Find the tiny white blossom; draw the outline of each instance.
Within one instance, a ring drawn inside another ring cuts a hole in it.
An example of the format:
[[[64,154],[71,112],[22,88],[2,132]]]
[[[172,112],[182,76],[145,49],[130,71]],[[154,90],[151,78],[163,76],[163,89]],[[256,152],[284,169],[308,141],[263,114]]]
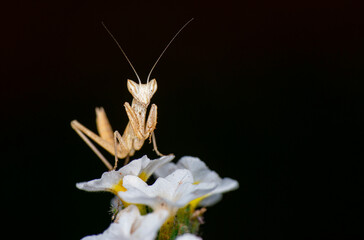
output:
[[[210,206],[214,204],[219,201],[222,197],[222,193],[233,190],[238,189],[239,185],[237,181],[230,178],[225,178],[221,179],[218,174],[214,171],[210,170],[203,161],[196,157],[185,156],[180,159],[177,164],[173,163],[168,163],[160,167],[155,171],[154,175],[158,177],[164,177],[178,169],[187,169],[191,171],[193,177],[194,183],[214,183],[218,186],[205,196],[194,203],[203,206]]]
[[[127,202],[137,204],[144,204],[149,206],[156,210],[160,208],[167,208],[173,215],[178,209],[178,208],[186,206],[191,201],[201,197],[212,191],[216,187],[216,183],[206,183],[195,184],[191,172],[186,169],[179,169],[164,178],[158,178],[153,185],[148,185],[138,177],[129,175],[124,177],[123,181],[123,185],[128,191],[118,193],[120,198]]]
[[[148,214],[143,216],[140,215],[138,208],[134,205],[130,205],[130,206],[121,211],[117,216],[115,222],[111,223],[108,229],[101,234],[88,236],[85,237],[81,240],[154,240],[160,228],[165,221],[168,217],[168,211],[161,209]]]
[[[187,234],[184,234],[180,236],[177,237],[176,240],[201,240],[203,239],[195,235],[189,233],[185,233]]]
[[[146,155],[141,158],[133,161],[116,171],[114,170],[103,173],[100,179],[97,179],[86,182],[77,183],[76,187],[82,190],[94,192],[95,191],[108,191],[116,194],[120,191],[125,191],[125,189],[122,185],[122,180],[124,176],[128,175],[132,175],[137,176],[146,181],[154,172],[157,168],[171,161],[174,157],[173,155],[165,156],[154,160],[150,160]]]

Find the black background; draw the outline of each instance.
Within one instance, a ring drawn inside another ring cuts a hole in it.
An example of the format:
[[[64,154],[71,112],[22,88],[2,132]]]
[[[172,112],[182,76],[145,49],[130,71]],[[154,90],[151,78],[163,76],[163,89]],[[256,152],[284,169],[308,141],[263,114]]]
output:
[[[106,169],[70,127],[69,123],[74,118],[95,131],[95,106],[104,106],[114,128],[122,131],[128,122],[122,103],[133,100],[126,88],[126,78],[137,80],[129,65],[101,25],[101,20],[105,23],[122,45],[141,77],[145,79],[156,58],[176,31],[191,18],[196,18],[172,44],[152,74],[158,80],[158,91],[151,101],[158,105],[158,122],[156,133],[159,149],[165,153],[174,153],[178,158],[184,155],[198,156],[222,176],[237,179],[240,184],[239,190],[226,194],[220,203],[208,209],[202,231],[204,239],[363,239],[362,182],[364,103],[362,83],[364,60],[363,9],[357,1],[104,1],[18,1],[2,7],[1,66],[2,140],[2,198],[9,201],[4,204],[7,224],[16,236],[47,236],[52,239],[79,239],[86,235],[100,233],[111,223],[108,211],[111,194],[82,192],[75,188],[75,183],[98,178]],[[150,144],[146,144],[136,156],[147,154],[152,158],[156,156]]]

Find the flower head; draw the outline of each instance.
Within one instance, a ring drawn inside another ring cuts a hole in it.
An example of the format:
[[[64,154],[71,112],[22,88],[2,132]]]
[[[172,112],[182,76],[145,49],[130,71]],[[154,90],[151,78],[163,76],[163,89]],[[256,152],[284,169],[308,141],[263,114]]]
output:
[[[207,194],[199,199],[198,199],[192,204],[197,205],[206,206],[210,206],[214,204],[219,201],[222,197],[222,193],[233,190],[238,189],[239,185],[237,181],[230,178],[221,178],[216,172],[209,169],[203,161],[196,157],[185,156],[180,159],[177,164],[173,163],[168,163],[158,168],[155,172],[155,176],[160,177],[164,177],[177,170],[178,169],[188,169],[192,174],[193,180],[195,184],[208,183],[215,183],[217,187]]]
[[[150,160],[146,155],[141,158],[133,161],[116,171],[114,170],[107,172],[103,173],[100,179],[93,180],[86,182],[77,183],[76,187],[82,190],[89,191],[108,191],[116,194],[121,191],[127,190],[123,187],[122,180],[124,176],[129,175],[137,176],[145,182],[154,172],[157,168],[171,161],[174,157],[173,155],[165,156],[154,160]]]
[[[130,205],[119,213],[116,218],[115,222],[111,223],[108,229],[101,234],[84,237],[82,240],[147,240],[151,240],[155,239],[159,229],[168,217],[168,211],[161,209],[152,213],[146,214],[148,215],[141,216],[138,209],[135,205]]]
[[[194,182],[192,174],[188,169],[178,169],[164,178],[158,178],[153,185],[148,185],[138,177],[129,175],[124,177],[123,182],[123,187],[127,189],[127,191],[118,193],[120,198],[127,202],[137,204],[144,204],[150,206],[155,210],[167,208],[173,215],[180,207],[184,207],[190,202],[203,196],[212,191],[216,186],[216,184],[207,182],[196,184]]]

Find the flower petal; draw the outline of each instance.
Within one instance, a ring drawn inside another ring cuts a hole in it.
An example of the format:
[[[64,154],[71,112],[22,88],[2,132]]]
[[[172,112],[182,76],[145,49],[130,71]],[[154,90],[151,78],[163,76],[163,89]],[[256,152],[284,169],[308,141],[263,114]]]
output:
[[[155,177],[165,177],[172,173],[173,172],[178,169],[178,168],[175,163],[169,163],[165,164],[157,169],[156,170],[154,173]]]
[[[176,240],[201,240],[203,239],[195,235],[189,233],[185,233],[187,234],[184,234],[180,236],[177,237]]]
[[[158,159],[150,160],[146,155],[141,158],[133,161],[116,171],[114,170],[107,172],[103,173],[100,179],[97,179],[86,182],[77,183],[76,187],[82,190],[94,192],[95,191],[109,191],[115,193],[115,194],[120,191],[125,191],[125,188],[122,187],[122,181],[123,177],[127,175],[131,175],[138,176],[145,181],[150,177],[157,168],[173,160],[174,156],[172,155],[164,156]]]
[[[111,223],[108,229],[101,234],[84,237],[82,240],[147,240],[153,240],[156,236],[160,228],[165,221],[168,217],[168,211],[164,210],[155,211],[152,213],[142,216],[141,217],[140,213],[138,209],[135,205],[131,205],[120,212],[117,217],[114,223]]]
[[[214,171],[210,170],[203,161],[196,157],[184,156],[179,160],[177,164],[171,163],[166,164],[160,167],[155,173],[156,176],[162,177],[166,177],[166,175],[170,174],[177,169],[187,169],[191,171],[193,178],[194,184],[211,183],[215,183],[217,186],[213,191],[204,196],[200,199],[196,199],[193,203],[193,207],[196,207],[197,205],[204,206],[209,206],[219,201],[222,197],[221,193],[238,189],[239,185],[237,181],[230,178],[225,178],[221,179],[219,175]]]
[[[143,172],[145,172],[147,179],[161,166],[166,165],[164,164],[168,163],[173,160],[175,156],[173,155],[166,155],[168,156],[163,156],[158,159],[154,160],[150,160],[145,162],[147,163],[143,165]],[[144,178],[143,180],[145,180]]]
[[[171,211],[175,210],[186,205],[191,201],[209,193],[216,187],[216,183],[210,183],[194,184],[192,175],[190,171],[186,169],[179,169],[169,175],[165,178],[158,178],[153,185],[149,186],[139,178],[134,176],[125,176],[123,180],[123,185],[128,191],[118,193],[119,197],[125,201],[130,203],[143,204],[150,206],[155,210],[165,206]]]
[[[88,191],[94,192],[97,191],[112,191],[113,186],[119,182],[120,180],[120,173],[116,171],[109,171],[111,172],[107,172],[103,173],[100,179],[97,179],[86,182],[77,183],[76,186],[78,189]]]

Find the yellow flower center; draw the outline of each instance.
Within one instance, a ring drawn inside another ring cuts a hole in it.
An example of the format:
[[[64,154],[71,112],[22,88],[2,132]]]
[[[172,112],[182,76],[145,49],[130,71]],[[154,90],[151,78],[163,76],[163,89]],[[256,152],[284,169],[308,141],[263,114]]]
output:
[[[148,177],[146,173],[146,172],[142,171],[139,175],[138,177],[144,181],[145,183],[148,179]]]
[[[208,196],[205,196],[207,195],[200,197],[193,200],[189,202],[191,212],[193,212],[196,208],[200,201],[201,201]]]
[[[121,191],[124,192],[127,190],[124,186],[123,188],[123,179],[121,179],[117,184],[113,185],[111,190],[112,190],[113,193],[117,195],[117,193]]]
[[[123,179],[119,179],[121,180],[116,184],[112,186],[111,190],[114,194],[118,195],[116,194],[121,191],[124,192],[128,190],[123,186]],[[146,173],[146,172],[142,171],[139,175],[138,177],[144,181],[145,183],[148,179],[148,177]]]

